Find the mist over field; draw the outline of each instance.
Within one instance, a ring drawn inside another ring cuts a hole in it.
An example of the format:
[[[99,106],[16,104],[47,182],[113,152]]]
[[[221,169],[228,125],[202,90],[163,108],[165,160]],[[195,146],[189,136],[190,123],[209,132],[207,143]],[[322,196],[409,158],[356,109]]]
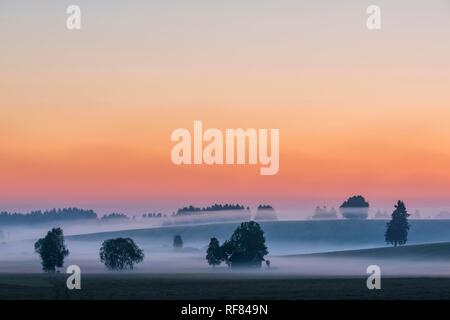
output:
[[[264,267],[259,270],[230,270],[223,264],[215,270],[209,267],[205,259],[207,245],[211,237],[217,237],[221,243],[229,238],[239,223],[232,222],[174,225],[161,226],[153,221],[140,224],[136,221],[112,222],[101,224],[85,221],[73,223],[39,225],[34,227],[2,227],[3,238],[0,242],[0,272],[17,273],[42,273],[39,257],[34,251],[34,243],[37,238],[43,237],[51,227],[63,226],[66,237],[66,245],[71,253],[65,260],[65,266],[75,264],[80,266],[83,273],[103,273],[108,272],[99,260],[99,249],[104,240],[120,237],[131,237],[144,252],[146,259],[131,272],[136,273],[217,273],[274,275],[291,274],[309,276],[365,276],[367,266],[374,264],[381,266],[385,275],[409,276],[414,275],[449,275],[450,267],[450,241],[450,220],[412,220],[408,246],[397,248],[388,247],[384,242],[385,220],[344,220],[312,221],[272,221],[260,222],[265,234],[269,255],[265,258],[271,260],[271,269]],[[175,251],[172,245],[174,235],[180,235],[185,243],[183,249]],[[425,243],[425,247],[415,245]],[[406,247],[409,251],[402,253]]]

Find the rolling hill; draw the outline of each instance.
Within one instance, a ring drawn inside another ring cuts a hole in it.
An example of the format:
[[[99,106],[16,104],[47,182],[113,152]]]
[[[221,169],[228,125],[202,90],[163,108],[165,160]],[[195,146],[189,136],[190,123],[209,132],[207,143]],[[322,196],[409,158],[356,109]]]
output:
[[[440,260],[450,260],[450,242],[444,242],[438,243],[412,245],[408,245],[396,247],[373,248],[369,249],[348,250],[309,254],[291,255],[286,255],[283,257],[310,257],[333,258],[376,259],[387,259],[410,260],[419,260],[423,261]]]

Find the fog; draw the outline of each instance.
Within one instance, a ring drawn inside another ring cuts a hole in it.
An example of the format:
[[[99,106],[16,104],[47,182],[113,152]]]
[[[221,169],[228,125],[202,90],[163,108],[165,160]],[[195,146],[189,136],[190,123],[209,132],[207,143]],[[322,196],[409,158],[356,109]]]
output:
[[[92,223],[84,222],[62,226],[66,236],[66,244],[71,253],[65,261],[65,267],[72,264],[79,265],[83,273],[101,273],[108,272],[101,263],[99,257],[99,250],[104,240],[117,237],[131,237],[145,251],[145,260],[130,272],[141,273],[207,273],[211,272],[237,275],[241,274],[323,276],[366,276],[366,267],[374,264],[381,267],[384,275],[407,276],[447,275],[450,270],[450,245],[448,251],[445,243],[439,247],[432,245],[418,250],[414,248],[406,252],[403,248],[396,248],[397,252],[405,251],[403,255],[394,255],[381,252],[364,251],[355,253],[349,250],[375,248],[387,248],[383,241],[385,221],[287,221],[261,222],[266,238],[269,254],[266,258],[271,261],[271,268],[263,267],[257,270],[229,270],[224,264],[215,270],[207,265],[205,256],[210,237],[216,237],[222,242],[230,237],[239,222],[219,223],[196,225],[159,226],[155,224],[144,225],[134,221],[122,223]],[[34,227],[19,227],[3,228],[4,239],[0,241],[0,272],[27,273],[42,272],[39,257],[34,251],[34,242],[45,235],[49,228],[57,225],[42,225]],[[411,221],[410,243],[430,243],[450,241],[450,221]],[[184,249],[175,251],[172,246],[173,235],[180,234],[184,241]],[[338,252],[338,256],[330,255],[326,252]]]
[[[285,275],[320,276],[366,276],[366,268],[370,265],[377,265],[381,267],[383,275],[398,276],[418,276],[449,275],[450,267],[450,260],[444,259],[421,260],[420,256],[404,259],[356,258],[347,257],[343,258],[332,258],[303,255],[294,257],[269,255],[265,258],[271,261],[270,269],[263,265],[262,269],[252,270],[240,269],[231,271],[224,264],[214,270],[207,265],[205,258],[205,250],[201,248],[187,247],[181,251],[174,251],[169,244],[157,243],[149,244],[138,242],[139,246],[143,249],[146,255],[144,261],[133,270],[127,272],[164,274],[171,273],[220,273],[235,274]],[[0,273],[29,273],[42,272],[38,256],[33,249],[33,241],[26,240],[0,245]],[[96,241],[74,241],[68,240],[66,244],[70,251],[70,256],[66,259],[65,266],[75,264],[79,266],[84,273],[101,273],[108,272],[99,260],[99,250],[101,243]],[[268,250],[278,251],[273,247]]]
[[[3,237],[0,237],[0,241],[14,241],[38,238],[44,236],[51,228],[62,227],[66,236],[84,234],[125,230],[143,229],[159,227],[163,224],[157,219],[143,219],[141,220],[117,221],[101,221],[83,220],[64,222],[44,223],[31,226],[26,226],[22,225],[18,226],[0,226],[0,231]]]

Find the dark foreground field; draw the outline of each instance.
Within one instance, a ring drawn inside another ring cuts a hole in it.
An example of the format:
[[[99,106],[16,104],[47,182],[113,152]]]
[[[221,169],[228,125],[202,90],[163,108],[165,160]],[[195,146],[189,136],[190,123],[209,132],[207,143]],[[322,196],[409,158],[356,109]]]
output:
[[[100,274],[82,275],[82,289],[70,291],[65,289],[65,275],[50,277],[46,275],[35,274],[19,275],[1,274],[0,279],[0,299],[450,299],[450,278],[383,278],[382,283],[382,289],[377,291],[366,289],[366,278],[309,278],[290,276],[266,276],[207,274],[154,275],[138,274]]]

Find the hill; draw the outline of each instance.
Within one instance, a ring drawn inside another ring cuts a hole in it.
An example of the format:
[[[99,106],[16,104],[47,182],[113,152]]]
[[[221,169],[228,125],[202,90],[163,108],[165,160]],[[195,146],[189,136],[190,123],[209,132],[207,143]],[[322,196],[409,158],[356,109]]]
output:
[[[384,239],[384,234],[387,222],[383,220],[317,220],[315,221],[265,221],[260,223],[264,231],[268,246],[271,254],[280,255],[298,253],[312,253],[356,249],[375,248],[385,246]],[[97,242],[116,237],[130,237],[144,245],[152,246],[171,245],[173,236],[177,234],[181,235],[185,243],[189,246],[203,248],[208,244],[211,237],[216,237],[222,242],[230,237],[238,223],[216,223],[216,224],[172,226],[95,233],[78,235],[66,237],[70,240],[81,241],[93,241]],[[412,220],[408,244],[416,244],[446,242],[450,242],[450,220]]]
[[[450,242],[445,242],[441,243],[437,243],[413,245],[409,245],[397,247],[393,247],[375,248],[367,249],[349,250],[320,253],[311,254],[287,255],[284,257],[309,257],[332,258],[336,258],[379,259],[416,260],[426,261],[435,260],[450,260]]]

